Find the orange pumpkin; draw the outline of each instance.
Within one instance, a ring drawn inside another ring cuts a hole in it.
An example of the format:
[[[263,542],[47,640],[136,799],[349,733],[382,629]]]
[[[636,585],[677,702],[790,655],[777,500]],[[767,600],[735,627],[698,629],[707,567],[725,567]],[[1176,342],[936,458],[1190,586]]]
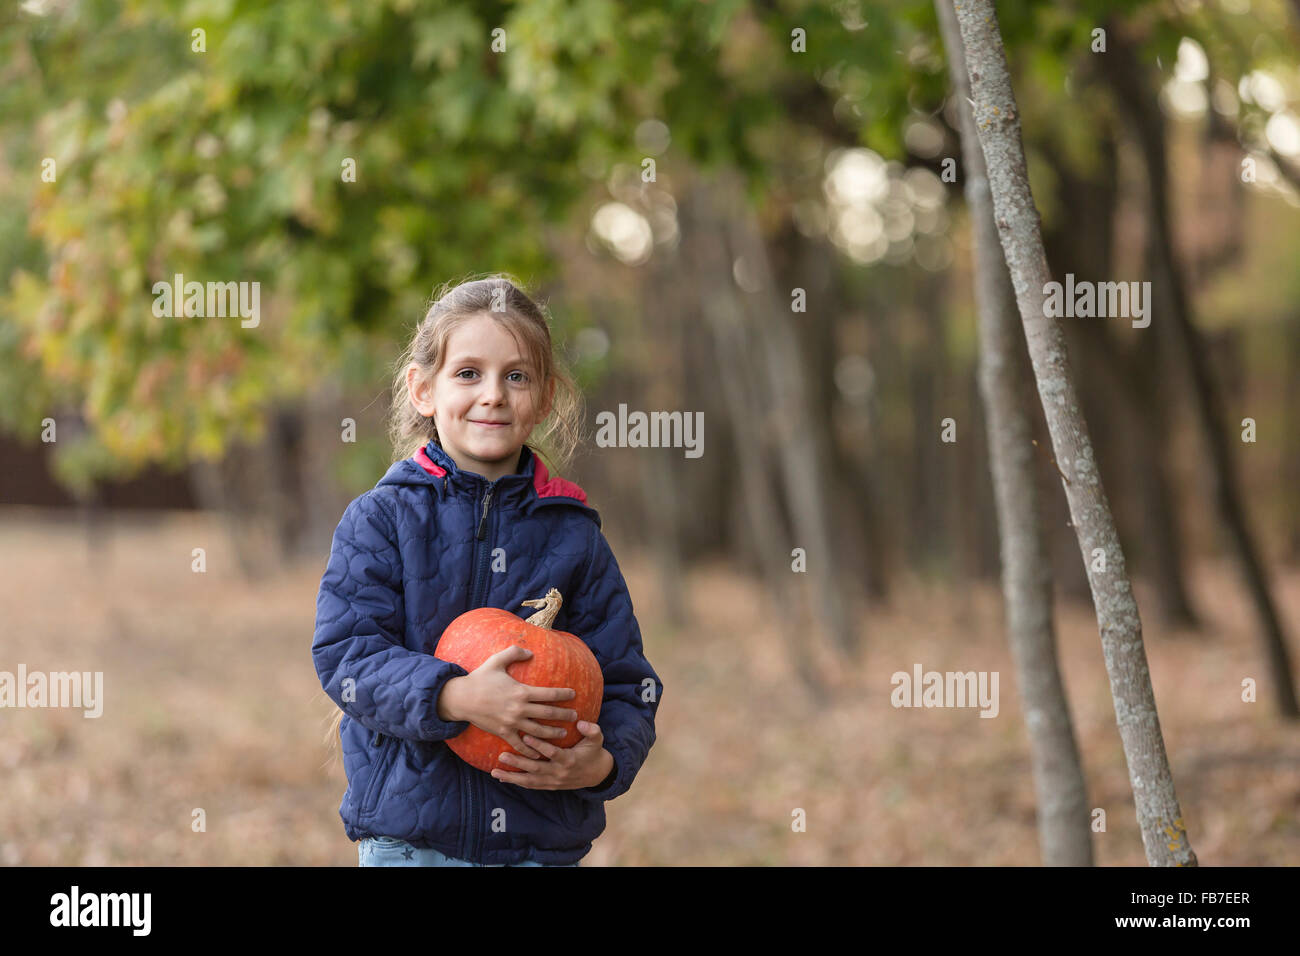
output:
[[[550,629],[562,602],[560,592],[552,587],[545,598],[521,602],[526,606],[541,608],[526,620],[504,609],[480,608],[466,612],[451,622],[443,633],[434,652],[437,658],[457,664],[472,673],[492,655],[516,643],[534,654],[528,660],[512,662],[505,671],[517,682],[534,686],[573,688],[576,697],[552,704],[577,711],[579,720],[597,722],[603,699],[603,677],[596,657],[582,640],[571,634]],[[502,753],[519,753],[503,739],[471,724],[467,730],[446,741],[450,749],[470,765],[489,773],[495,768],[518,772],[521,768],[498,761]],[[584,738],[574,722],[538,718],[540,724],[565,728],[567,732],[563,738],[546,738],[554,747],[569,748]]]

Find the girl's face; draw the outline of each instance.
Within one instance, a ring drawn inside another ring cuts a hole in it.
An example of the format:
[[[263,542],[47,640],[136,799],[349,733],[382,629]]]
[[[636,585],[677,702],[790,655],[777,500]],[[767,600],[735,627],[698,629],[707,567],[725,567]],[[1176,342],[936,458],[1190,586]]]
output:
[[[418,366],[407,367],[407,384],[412,403],[421,414],[434,417],[441,446],[461,470],[479,474],[489,481],[516,472],[521,448],[533,430],[550,413],[551,389],[538,409],[532,396],[537,374],[509,331],[484,312],[460,324],[448,338],[445,358],[430,384],[418,381]]]

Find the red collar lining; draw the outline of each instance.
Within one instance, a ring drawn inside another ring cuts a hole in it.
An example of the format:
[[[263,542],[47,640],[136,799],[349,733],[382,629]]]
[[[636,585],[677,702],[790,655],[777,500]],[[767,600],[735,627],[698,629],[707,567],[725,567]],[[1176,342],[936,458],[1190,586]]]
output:
[[[534,456],[534,468],[533,483],[538,497],[566,496],[574,498],[586,505],[587,499],[585,491],[576,483],[557,477],[551,478],[545,465],[538,457]],[[427,473],[435,477],[444,477],[447,473],[446,469],[431,460],[423,446],[411,457]]]

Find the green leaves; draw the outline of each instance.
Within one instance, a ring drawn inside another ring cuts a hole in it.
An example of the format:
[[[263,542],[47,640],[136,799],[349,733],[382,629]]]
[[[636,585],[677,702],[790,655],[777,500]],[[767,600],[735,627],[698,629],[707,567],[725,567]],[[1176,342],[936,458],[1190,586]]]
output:
[[[451,277],[504,269],[540,282],[556,269],[543,236],[607,196],[602,186],[615,166],[639,171],[645,155],[635,132],[649,118],[667,124],[672,146],[655,156],[660,187],[672,190],[688,166],[728,165],[745,170],[752,190],[781,185],[785,197],[820,148],[863,142],[888,158],[902,158],[904,122],[942,107],[947,85],[930,2],[790,3],[681,0],[533,0],[523,3],[190,0],[179,7],[159,0],[95,0],[40,16],[6,14],[0,37],[0,140],[6,172],[0,184],[0,421],[27,434],[56,399],[82,403],[104,448],[133,465],[163,454],[217,454],[228,436],[256,421],[270,403],[334,376],[371,389],[400,349],[434,285]],[[1093,2],[1077,7],[1004,5],[1002,28],[1011,47],[1035,51],[1026,63],[1035,81],[1023,104],[1060,136],[1087,137],[1092,113],[1061,109],[1065,84],[1096,26],[1118,11],[1176,25],[1152,35],[1163,51],[1181,27],[1154,5]],[[191,282],[260,282],[262,322],[244,329],[237,318],[155,317],[152,286],[179,273]],[[44,157],[57,161],[57,181],[39,179]],[[205,30],[206,52],[191,49],[195,28]],[[802,31],[806,52],[791,48],[795,30]]]

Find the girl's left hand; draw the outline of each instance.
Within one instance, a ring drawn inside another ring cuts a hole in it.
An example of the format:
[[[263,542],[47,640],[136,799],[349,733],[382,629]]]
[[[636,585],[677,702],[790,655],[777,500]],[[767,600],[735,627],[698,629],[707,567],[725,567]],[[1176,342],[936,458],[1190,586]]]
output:
[[[500,756],[499,761],[522,769],[513,773],[497,767],[490,772],[495,779],[532,789],[577,789],[597,785],[608,775],[613,759],[603,748],[603,734],[597,724],[579,720],[576,726],[584,738],[570,748],[559,748],[548,742],[526,734],[521,735],[524,742],[541,753],[545,759],[537,760],[507,752]]]

